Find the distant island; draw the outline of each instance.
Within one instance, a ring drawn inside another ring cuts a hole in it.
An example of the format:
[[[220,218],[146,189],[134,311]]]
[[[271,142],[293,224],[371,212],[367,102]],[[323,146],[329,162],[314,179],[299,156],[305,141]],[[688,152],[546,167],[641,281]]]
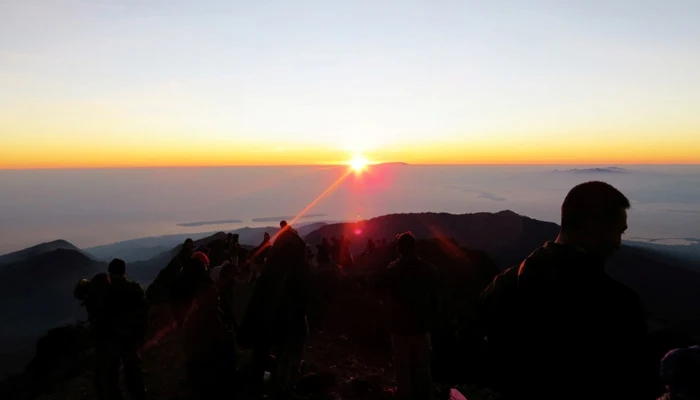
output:
[[[411,164],[404,162],[384,162],[386,163],[382,163],[374,164],[374,166],[408,166]]]
[[[586,174],[603,173],[607,174],[612,173],[624,173],[629,171],[625,169],[618,167],[597,167],[595,168],[585,168],[581,169],[577,168],[565,170],[554,170],[554,172],[574,173],[579,174]]]
[[[228,224],[238,223],[242,223],[244,221],[233,219],[229,219],[231,220],[223,220],[205,221],[201,221],[182,223],[178,223],[177,226],[186,227],[194,227],[207,225]]]
[[[253,222],[278,222],[284,220],[292,220],[298,217],[292,216],[278,216],[276,217],[261,217],[252,219]],[[328,215],[326,214],[307,214],[298,218],[301,219],[305,219],[323,217]]]

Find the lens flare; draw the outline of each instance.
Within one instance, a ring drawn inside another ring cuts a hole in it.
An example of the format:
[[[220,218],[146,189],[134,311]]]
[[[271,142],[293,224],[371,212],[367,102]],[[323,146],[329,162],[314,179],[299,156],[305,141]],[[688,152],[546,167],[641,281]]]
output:
[[[367,159],[360,155],[355,155],[352,160],[350,160],[349,164],[350,168],[356,172],[361,172],[366,169],[369,162]]]

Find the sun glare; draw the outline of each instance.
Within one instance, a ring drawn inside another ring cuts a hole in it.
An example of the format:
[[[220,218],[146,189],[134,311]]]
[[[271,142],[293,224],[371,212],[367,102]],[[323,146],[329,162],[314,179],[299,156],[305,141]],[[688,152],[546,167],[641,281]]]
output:
[[[359,155],[357,155],[349,162],[350,168],[356,172],[360,172],[366,169],[366,168],[369,163],[367,159]]]

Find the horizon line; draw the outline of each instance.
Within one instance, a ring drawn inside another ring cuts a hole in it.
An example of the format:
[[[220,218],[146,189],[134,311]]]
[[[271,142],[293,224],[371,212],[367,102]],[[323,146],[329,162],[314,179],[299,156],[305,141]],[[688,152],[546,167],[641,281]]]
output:
[[[167,169],[190,168],[246,168],[257,167],[262,168],[287,167],[348,167],[348,163],[318,163],[316,164],[238,164],[182,165],[131,165],[121,166],[117,165],[113,166],[50,166],[28,167],[0,167],[0,171],[28,171],[51,170],[87,170],[110,169],[114,170],[121,169]],[[604,163],[598,162],[594,163],[588,162],[579,163],[571,162],[562,163],[544,162],[498,163],[411,163],[399,161],[390,161],[388,162],[370,162],[368,166],[374,166],[392,164],[403,164],[407,166],[520,166],[607,166],[612,167],[620,165],[625,166],[700,166],[700,162],[671,162],[667,163],[653,162],[610,162]]]

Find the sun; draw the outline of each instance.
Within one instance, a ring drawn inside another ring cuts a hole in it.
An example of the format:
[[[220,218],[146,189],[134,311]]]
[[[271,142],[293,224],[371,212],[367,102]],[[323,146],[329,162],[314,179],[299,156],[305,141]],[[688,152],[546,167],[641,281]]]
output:
[[[369,161],[364,157],[360,155],[356,155],[350,160],[349,165],[352,170],[356,172],[361,172],[366,169],[369,163]]]

